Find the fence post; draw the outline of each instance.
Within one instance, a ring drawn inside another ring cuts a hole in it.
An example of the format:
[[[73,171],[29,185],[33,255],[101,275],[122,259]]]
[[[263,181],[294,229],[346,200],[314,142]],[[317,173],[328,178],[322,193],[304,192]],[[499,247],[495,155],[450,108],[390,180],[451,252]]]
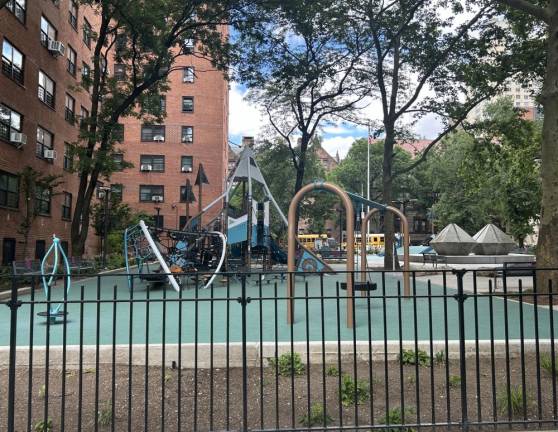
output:
[[[6,304],[10,309],[11,314],[10,319],[10,332],[9,365],[8,400],[8,423],[7,428],[8,432],[15,432],[15,386],[16,364],[17,320],[17,315],[18,309],[23,303],[17,299],[17,286],[15,274],[12,278],[11,295],[10,299]]]
[[[246,319],[246,305],[251,302],[251,298],[246,296],[246,275],[244,272],[241,277],[241,296],[236,299],[241,306],[242,343],[242,399],[243,403],[242,422],[242,431],[248,431],[248,386],[247,381],[248,377],[247,364],[247,339],[246,332],[247,334]]]
[[[463,269],[458,270],[454,270],[451,272],[457,276],[457,287],[458,291],[455,297],[458,303],[459,338],[460,373],[461,401],[461,410],[462,414],[461,427],[463,431],[467,432],[469,428],[468,415],[467,390],[466,350],[465,339],[465,327],[464,304],[468,297],[464,292],[463,279],[467,270]]]

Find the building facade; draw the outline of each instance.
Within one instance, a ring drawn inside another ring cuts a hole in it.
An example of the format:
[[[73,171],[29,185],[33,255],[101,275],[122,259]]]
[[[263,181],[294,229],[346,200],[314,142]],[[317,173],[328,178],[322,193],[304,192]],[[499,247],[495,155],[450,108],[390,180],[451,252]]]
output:
[[[55,233],[66,247],[70,242],[70,226],[79,180],[76,174],[69,172],[72,162],[69,156],[69,144],[78,139],[79,117],[89,114],[90,98],[86,91],[77,91],[82,73],[86,73],[92,54],[91,29],[95,23],[95,16],[71,0],[11,0],[0,11],[0,44],[2,48],[2,66],[0,76],[0,240],[2,247],[0,255],[1,264],[9,264],[13,259],[41,258]],[[24,182],[20,174],[26,168],[37,174],[59,176],[60,185],[53,190],[35,190],[33,199],[36,215],[32,220],[26,244],[22,228],[28,210]],[[87,247],[88,253],[92,253],[98,241],[92,234]]]
[[[160,100],[166,114],[163,124],[148,125],[133,117],[121,119],[124,129],[124,138],[120,147],[123,160],[132,163],[133,167],[114,173],[111,177],[111,188],[122,194],[122,200],[134,209],[153,215],[158,227],[181,228],[186,222],[185,184],[189,179],[196,199],[189,207],[189,216],[198,214],[199,200],[199,187],[195,185],[201,165],[209,183],[202,185],[202,206],[204,207],[223,193],[227,174],[228,154],[228,84],[222,72],[214,69],[208,60],[192,55],[185,55],[178,58],[169,75],[169,90]],[[219,202],[204,216],[203,223],[209,223],[219,212],[223,206]],[[114,65],[115,73],[118,65]]]

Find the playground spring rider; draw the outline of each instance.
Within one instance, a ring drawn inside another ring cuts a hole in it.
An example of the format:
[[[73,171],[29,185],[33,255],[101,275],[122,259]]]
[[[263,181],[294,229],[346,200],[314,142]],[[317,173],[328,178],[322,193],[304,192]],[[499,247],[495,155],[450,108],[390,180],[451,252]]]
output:
[[[71,284],[70,267],[68,259],[60,242],[60,239],[53,235],[53,241],[42,260],[40,269],[43,287],[45,294],[47,300],[52,299],[51,294],[51,287],[56,283],[59,265],[62,261],[65,272],[63,278],[65,285],[66,299],[69,293]],[[55,305],[47,304],[47,311],[38,313],[39,316],[47,317],[51,322],[56,321],[57,318],[64,317],[67,313],[61,310],[63,303],[60,303]],[[52,253],[54,255],[54,259],[50,273],[50,276],[46,274],[47,261]]]

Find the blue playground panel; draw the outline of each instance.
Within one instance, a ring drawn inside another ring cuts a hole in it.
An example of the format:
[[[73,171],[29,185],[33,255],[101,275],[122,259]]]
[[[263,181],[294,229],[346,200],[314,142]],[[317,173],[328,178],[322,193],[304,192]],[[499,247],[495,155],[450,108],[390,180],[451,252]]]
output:
[[[165,325],[165,342],[177,344],[179,331],[179,303],[175,301],[162,302],[163,296],[170,300],[177,300],[180,294],[171,289],[147,291],[147,284],[134,280],[132,327],[132,339],[129,338],[131,306],[129,300],[131,296],[125,275],[111,275],[100,278],[99,298],[107,303],[88,303],[83,306],[83,338],[86,345],[95,344],[97,335],[96,322],[97,312],[100,317],[99,344],[111,344],[113,324],[116,315],[116,344],[160,343]],[[432,339],[443,340],[445,336],[444,325],[447,316],[448,339],[458,339],[457,301],[452,297],[456,291],[447,287],[448,297],[420,298],[415,299],[381,298],[382,287],[379,273],[371,277],[380,287],[370,298],[355,298],[355,339],[368,341],[370,320],[371,340],[384,340],[384,301],[388,341],[400,338],[399,320],[401,316],[401,335],[404,340],[415,340],[415,332],[419,340],[430,339],[429,310],[432,310]],[[237,342],[241,341],[241,307],[236,299],[242,293],[239,282],[231,283],[228,298],[226,286],[216,282],[213,289],[202,290],[186,289],[182,292],[182,342],[210,342],[212,333],[214,343],[227,342]],[[257,276],[247,283],[247,295],[253,299],[247,306],[247,340],[255,342],[264,341],[291,341],[291,329],[286,322],[286,281],[268,278],[258,287]],[[344,291],[339,291],[341,299],[298,298],[295,302],[295,323],[292,329],[293,341],[320,341],[353,340],[353,330],[346,327],[346,304]],[[33,327],[33,345],[44,345],[46,333],[49,327],[51,345],[62,344],[63,327],[60,323],[47,326],[45,318],[36,315],[46,310],[46,304],[36,304],[31,312],[30,295],[25,295],[18,298],[25,303],[18,309],[17,344],[21,346],[29,345],[30,328]],[[523,330],[525,339],[535,338],[535,321],[538,320],[539,338],[550,338],[550,309],[545,306],[534,307],[523,303]],[[490,306],[489,297],[477,297],[478,332],[480,340],[490,340]],[[79,344],[80,303],[69,303],[68,308],[67,345]],[[505,339],[505,300],[495,297],[492,301],[494,339]],[[84,286],[85,301],[95,301],[97,297],[97,279],[76,281],[69,295],[69,301],[80,300],[80,286]],[[520,338],[520,305],[517,301],[507,300],[509,339]],[[475,300],[470,297],[465,303],[466,339],[475,339]],[[0,318],[0,345],[5,346],[9,344],[10,313],[6,307]],[[324,296],[336,297],[336,283],[345,280],[344,274],[324,276]],[[306,277],[308,297],[320,296],[320,277]],[[397,296],[397,283],[399,279],[394,275],[386,275],[385,290],[387,296]],[[302,277],[297,277],[296,297],[305,297],[306,287]],[[417,296],[427,296],[427,284],[422,281],[416,281]],[[62,295],[62,287],[53,288],[52,300],[58,302]],[[443,295],[443,287],[432,285],[432,295],[437,296]],[[558,335],[558,316],[553,311],[554,331]],[[45,301],[42,293],[38,290],[34,301]],[[144,300],[148,297],[153,300],[147,308]],[[113,294],[118,301],[113,309]],[[150,329],[146,338],[146,322]],[[414,312],[415,306],[417,319],[415,327]],[[281,299],[274,299],[276,293]],[[322,335],[322,315],[324,330]],[[196,297],[203,301],[195,302]],[[198,328],[196,337],[195,322]]]

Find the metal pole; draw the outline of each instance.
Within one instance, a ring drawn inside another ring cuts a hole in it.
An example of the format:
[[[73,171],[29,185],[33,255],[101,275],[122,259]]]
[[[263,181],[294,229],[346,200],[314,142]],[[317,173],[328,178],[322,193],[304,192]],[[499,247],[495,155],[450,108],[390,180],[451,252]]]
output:
[[[108,247],[108,213],[109,195],[109,191],[105,189],[104,202],[104,218],[103,241],[103,246],[102,267],[106,269],[106,262]]]
[[[12,278],[11,297],[7,305],[10,309],[10,338],[8,382],[8,432],[15,432],[15,406],[16,372],[16,359],[17,323],[17,313],[18,309],[21,305],[21,301],[18,301],[17,296],[17,287],[15,275]],[[29,365],[30,369],[33,365]]]
[[[463,431],[467,432],[469,427],[468,422],[467,386],[466,352],[465,339],[465,330],[464,303],[468,296],[464,294],[463,280],[466,270],[462,269],[453,271],[457,278],[458,286],[458,292],[456,298],[458,303],[459,339],[460,367],[461,403],[462,420],[461,425]]]

